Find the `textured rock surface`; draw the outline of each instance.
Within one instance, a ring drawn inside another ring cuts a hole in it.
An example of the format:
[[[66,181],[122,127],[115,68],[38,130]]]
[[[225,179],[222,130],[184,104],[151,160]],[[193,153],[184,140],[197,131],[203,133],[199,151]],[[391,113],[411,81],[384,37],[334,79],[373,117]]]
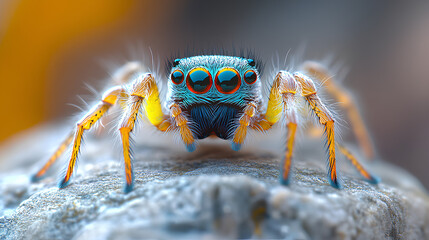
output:
[[[249,147],[241,152],[230,151],[227,144],[217,142],[205,144],[196,152],[191,154],[169,147],[170,143],[159,143],[141,141],[135,146],[135,190],[127,195],[122,193],[122,169],[118,160],[121,153],[111,147],[112,141],[89,138],[82,153],[80,167],[71,185],[60,191],[56,186],[55,172],[36,185],[29,183],[29,176],[41,164],[49,151],[41,151],[40,142],[54,147],[64,134],[59,131],[43,129],[37,132],[3,148],[1,156],[0,195],[1,212],[0,225],[0,239],[137,239],[142,238],[171,239],[268,238],[294,239],[429,239],[429,201],[425,191],[413,177],[399,169],[384,163],[371,164],[371,169],[384,180],[378,187],[361,181],[357,175],[347,171],[351,167],[343,166],[344,189],[338,190],[329,186],[325,176],[323,151],[308,154],[309,148],[322,148],[312,143],[301,143],[301,150],[296,154],[294,181],[290,187],[279,186],[277,181],[279,157],[271,151],[263,151],[255,147]],[[273,143],[272,148],[280,147]]]

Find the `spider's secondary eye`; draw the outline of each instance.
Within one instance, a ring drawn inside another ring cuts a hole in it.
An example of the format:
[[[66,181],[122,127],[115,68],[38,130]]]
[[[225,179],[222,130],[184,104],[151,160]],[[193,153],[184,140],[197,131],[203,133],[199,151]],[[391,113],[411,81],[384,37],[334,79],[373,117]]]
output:
[[[247,59],[249,65],[253,67],[256,65],[255,61],[252,59]]]
[[[184,75],[182,71],[178,70],[175,70],[171,75],[171,79],[173,83],[178,84],[182,83],[184,79]]]
[[[217,73],[215,80],[215,85],[219,92],[227,94],[231,94],[238,90],[241,85],[241,80],[239,74],[235,69],[230,68],[226,68],[221,70]]]
[[[256,83],[257,77],[256,73],[252,70],[249,70],[245,72],[244,76],[244,80],[249,84],[253,84],[255,81]]]
[[[180,61],[180,59],[175,59],[173,63],[173,67],[177,67],[175,66],[179,65]]]
[[[191,70],[187,76],[186,82],[189,89],[190,90],[195,93],[200,94],[205,93],[211,88],[212,84],[212,78],[210,74],[207,69],[201,68],[196,68],[192,70]]]

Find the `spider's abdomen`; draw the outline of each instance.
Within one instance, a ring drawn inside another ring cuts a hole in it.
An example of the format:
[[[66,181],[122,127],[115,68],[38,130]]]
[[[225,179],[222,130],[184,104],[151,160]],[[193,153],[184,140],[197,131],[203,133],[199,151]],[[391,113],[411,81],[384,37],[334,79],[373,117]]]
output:
[[[194,134],[198,139],[203,139],[209,136],[214,135],[220,138],[224,139],[228,139],[232,138],[233,133],[237,126],[237,122],[239,117],[239,112],[238,108],[231,105],[216,105],[218,104],[210,105],[202,105],[195,105],[188,109],[188,112],[191,124],[190,123],[190,127]]]

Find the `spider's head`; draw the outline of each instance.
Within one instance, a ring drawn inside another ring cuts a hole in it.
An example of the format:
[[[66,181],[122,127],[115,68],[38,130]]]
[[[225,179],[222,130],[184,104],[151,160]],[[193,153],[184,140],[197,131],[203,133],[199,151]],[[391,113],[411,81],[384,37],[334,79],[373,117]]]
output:
[[[255,102],[257,105],[261,100],[261,83],[259,77],[259,72],[254,61],[255,60],[238,57],[211,55],[206,56],[196,56],[187,58],[177,59],[173,62],[168,85],[167,104],[175,103],[179,105],[183,112],[187,115],[188,119],[191,123],[190,127],[196,137],[200,139],[213,135],[217,136],[224,139],[230,139],[235,129],[238,125],[238,120],[240,115],[249,102]]]
[[[261,97],[261,83],[259,77],[259,72],[254,60],[238,57],[214,55],[208,55],[204,56],[199,56],[177,59],[173,62],[169,82],[168,101],[173,101],[177,103],[184,109],[188,109],[195,105],[229,105],[238,108],[239,110],[243,108],[251,101],[259,102]]]

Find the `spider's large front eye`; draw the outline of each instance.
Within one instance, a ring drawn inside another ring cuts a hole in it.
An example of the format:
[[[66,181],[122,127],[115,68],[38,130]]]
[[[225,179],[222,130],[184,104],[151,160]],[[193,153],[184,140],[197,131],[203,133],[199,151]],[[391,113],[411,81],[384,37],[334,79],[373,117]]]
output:
[[[212,85],[212,78],[210,74],[207,69],[201,68],[195,68],[188,73],[186,81],[189,90],[190,90],[194,93],[200,94],[208,92]]]
[[[184,75],[182,71],[180,70],[175,70],[171,75],[171,79],[173,83],[178,84],[182,83],[184,79]]]
[[[219,92],[226,94],[231,94],[237,91],[241,85],[241,80],[239,74],[236,69],[230,68],[227,68],[220,70],[217,74],[215,78],[215,85]]]
[[[253,70],[250,70],[246,71],[244,75],[244,79],[246,83],[251,84],[255,83],[257,79],[257,75]]]

